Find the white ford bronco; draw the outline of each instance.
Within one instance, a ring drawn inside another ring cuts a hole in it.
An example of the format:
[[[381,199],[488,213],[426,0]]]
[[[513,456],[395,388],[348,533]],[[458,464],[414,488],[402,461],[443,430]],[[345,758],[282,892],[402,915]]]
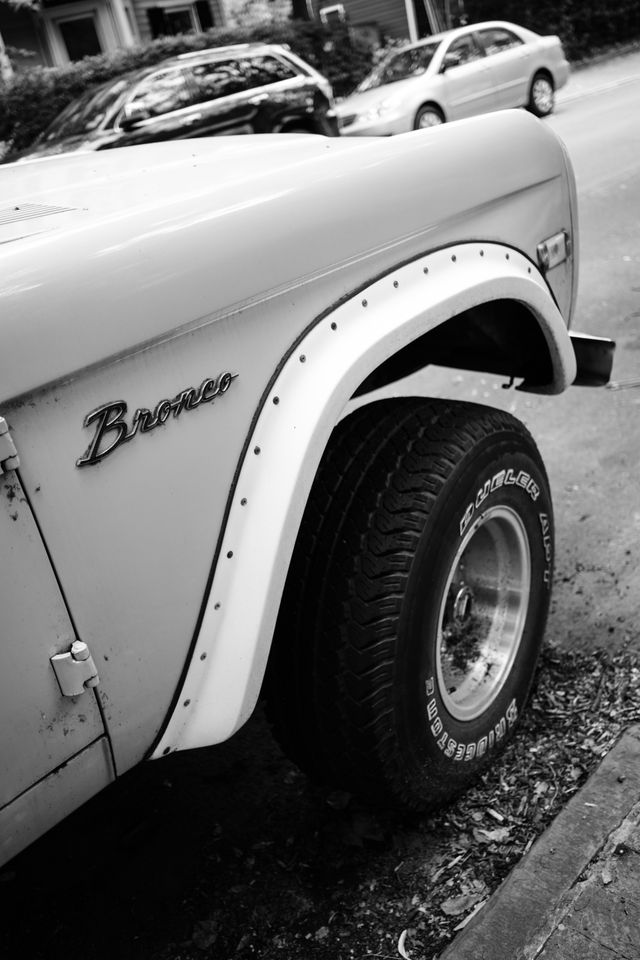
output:
[[[441,803],[469,783],[506,742],[526,702],[544,629],[553,572],[553,523],[548,478],[526,428],[503,411],[448,398],[443,368],[488,371],[525,390],[556,394],[575,382],[606,383],[614,344],[569,332],[577,282],[575,185],[565,148],[543,124],[525,113],[507,112],[388,139],[327,139],[310,135],[243,137],[177,142],[7,165],[0,170],[0,459],[1,463],[0,856],[5,861],[126,770],[145,759],[224,741],[250,716],[260,695],[283,748],[313,777],[374,799],[418,809]]]

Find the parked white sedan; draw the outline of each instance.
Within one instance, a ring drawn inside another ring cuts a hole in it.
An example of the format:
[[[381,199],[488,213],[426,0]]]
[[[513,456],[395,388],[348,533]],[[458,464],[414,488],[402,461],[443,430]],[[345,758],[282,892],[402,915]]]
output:
[[[505,108],[527,107],[539,117],[552,113],[556,90],[566,84],[570,69],[558,36],[540,36],[527,29],[503,21],[491,21],[467,26],[439,34],[395,50],[364,79],[353,94],[343,99],[337,108],[341,134],[350,136],[391,135]]]

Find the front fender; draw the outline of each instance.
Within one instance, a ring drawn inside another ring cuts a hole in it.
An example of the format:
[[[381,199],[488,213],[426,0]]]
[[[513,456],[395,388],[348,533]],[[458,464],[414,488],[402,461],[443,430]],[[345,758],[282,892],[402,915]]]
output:
[[[314,321],[297,341],[272,378],[262,399],[230,494],[209,595],[181,688],[153,756],[222,741],[234,733],[252,712],[260,690],[287,571],[309,490],[331,433],[360,384],[388,358],[446,320],[483,303],[506,299],[522,303],[537,321],[549,351],[552,379],[547,392],[562,392],[576,377],[575,357],[565,324],[539,271],[523,254],[498,244],[469,243],[453,246],[425,255],[381,277]]]

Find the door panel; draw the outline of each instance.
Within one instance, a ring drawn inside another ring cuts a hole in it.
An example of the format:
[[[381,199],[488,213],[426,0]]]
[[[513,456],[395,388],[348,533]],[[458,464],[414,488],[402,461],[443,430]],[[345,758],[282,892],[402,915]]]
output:
[[[144,758],[165,719],[184,668],[197,624],[229,491],[256,403],[293,335],[282,322],[282,303],[275,298],[268,310],[263,304],[252,318],[220,320],[83,375],[34,395],[33,401],[11,407],[15,443],[20,445],[22,481],[51,554],[80,638],[88,644],[100,673],[100,695],[119,774]],[[139,434],[97,463],[77,467],[96,432],[96,422],[86,425],[88,413],[120,399],[128,405],[128,423],[137,409],[153,410],[189,387],[197,394],[201,384],[226,372],[234,377],[227,392],[206,403],[193,403],[178,415],[160,420],[156,428]],[[144,286],[124,304],[130,317],[157,301]],[[220,282],[215,274],[200,281],[203,305],[211,295],[207,286]],[[175,315],[182,309],[183,284],[175,280]],[[167,270],[175,268],[175,250],[170,246]]]
[[[451,43],[446,55],[452,54],[461,59],[459,64],[448,67],[443,76],[448,119],[452,120],[464,118],[497,109],[498,103],[492,73],[487,64],[487,60],[472,35],[466,35],[455,40]]]
[[[0,584],[0,607],[2,611],[2,634],[0,648],[0,809],[105,733],[93,690],[74,698],[63,697],[50,662],[51,655],[68,651],[75,633],[17,472],[10,472],[0,477],[0,549],[2,556]]]
[[[101,737],[53,773],[19,795],[13,802],[0,809],[0,865],[16,855],[109,784],[113,778],[109,749],[106,737]]]
[[[498,100],[498,107],[503,108],[517,107],[526,103],[528,92],[528,85],[531,72],[531,55],[530,48],[519,40],[512,32],[502,28],[491,28],[478,31],[479,39],[487,54],[486,61],[492,74],[492,80]]]

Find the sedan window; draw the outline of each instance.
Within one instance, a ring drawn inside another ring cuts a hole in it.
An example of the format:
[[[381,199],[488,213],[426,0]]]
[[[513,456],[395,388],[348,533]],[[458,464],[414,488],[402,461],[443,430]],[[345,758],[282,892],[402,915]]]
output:
[[[510,31],[502,28],[489,28],[478,31],[478,35],[487,55],[493,55],[523,44],[522,40]]]
[[[457,59],[459,65],[471,62],[485,56],[472,35],[465,35],[452,41],[446,55],[454,55]]]
[[[361,92],[383,85],[423,74],[431,62],[440,42],[434,42],[402,50],[394,54],[380,64],[357,88]]]

